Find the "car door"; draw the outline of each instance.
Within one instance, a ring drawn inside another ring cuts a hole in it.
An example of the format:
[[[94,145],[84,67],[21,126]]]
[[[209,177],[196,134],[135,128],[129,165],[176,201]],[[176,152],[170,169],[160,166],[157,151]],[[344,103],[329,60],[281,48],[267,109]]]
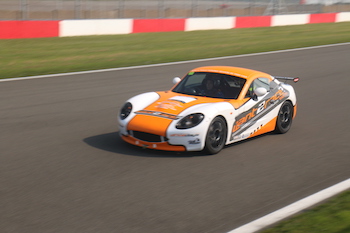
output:
[[[258,130],[263,125],[267,122],[267,115],[265,111],[268,105],[267,100],[271,97],[270,86],[271,79],[262,77],[258,77],[253,80],[250,85],[245,95],[248,100],[239,110],[239,113],[236,117],[231,136],[231,140],[240,140],[248,137]],[[256,92],[260,87],[260,92],[257,96]],[[266,92],[261,92],[261,88],[265,88]]]

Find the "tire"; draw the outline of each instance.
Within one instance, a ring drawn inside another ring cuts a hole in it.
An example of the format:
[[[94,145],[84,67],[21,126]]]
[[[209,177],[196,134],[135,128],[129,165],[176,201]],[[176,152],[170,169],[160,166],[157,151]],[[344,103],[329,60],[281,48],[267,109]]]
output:
[[[206,137],[204,150],[203,151],[209,154],[215,154],[221,151],[225,145],[227,136],[227,128],[225,120],[221,117],[217,117],[213,119],[213,120],[209,125]]]
[[[290,127],[291,128],[293,116],[293,107],[291,103],[292,102],[287,101],[283,103],[278,113],[276,124],[275,133],[283,134],[289,131]]]

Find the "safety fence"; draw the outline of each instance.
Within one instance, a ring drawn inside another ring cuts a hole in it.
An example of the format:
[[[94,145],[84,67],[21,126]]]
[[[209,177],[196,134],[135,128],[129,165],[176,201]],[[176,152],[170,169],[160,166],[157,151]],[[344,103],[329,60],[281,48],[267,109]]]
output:
[[[76,19],[111,19],[132,18],[136,19],[155,18],[178,18],[201,17],[251,16],[290,14],[299,14],[345,12],[350,12],[350,0],[226,0],[222,1],[216,0],[0,0],[0,20],[53,20]]]

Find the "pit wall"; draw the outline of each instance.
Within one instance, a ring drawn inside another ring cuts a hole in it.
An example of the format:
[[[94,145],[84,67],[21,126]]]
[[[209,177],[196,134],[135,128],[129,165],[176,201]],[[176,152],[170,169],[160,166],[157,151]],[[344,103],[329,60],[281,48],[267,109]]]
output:
[[[60,37],[102,35],[112,35],[138,33],[157,32],[184,31],[206,30],[225,29],[243,28],[266,27],[309,24],[320,23],[327,23],[346,22],[350,21],[350,12],[342,12],[340,13],[304,14],[279,15],[267,16],[228,17],[209,17],[170,19],[120,19],[72,20],[50,21],[0,21],[0,39],[31,38]]]

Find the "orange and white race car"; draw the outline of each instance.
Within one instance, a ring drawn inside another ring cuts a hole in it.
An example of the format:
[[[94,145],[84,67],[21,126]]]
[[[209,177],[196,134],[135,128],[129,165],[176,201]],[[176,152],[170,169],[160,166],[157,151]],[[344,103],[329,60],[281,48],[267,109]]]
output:
[[[174,78],[174,87],[169,91],[151,92],[138,95],[129,99],[120,110],[119,121],[119,131],[123,140],[131,144],[146,148],[173,151],[204,151],[210,154],[215,154],[222,150],[225,145],[249,138],[272,131],[279,133],[286,133],[290,128],[296,113],[297,102],[296,95],[292,86],[278,80],[292,80],[297,83],[298,78],[272,76],[266,73],[244,68],[224,66],[207,66],[193,69],[183,78]]]

